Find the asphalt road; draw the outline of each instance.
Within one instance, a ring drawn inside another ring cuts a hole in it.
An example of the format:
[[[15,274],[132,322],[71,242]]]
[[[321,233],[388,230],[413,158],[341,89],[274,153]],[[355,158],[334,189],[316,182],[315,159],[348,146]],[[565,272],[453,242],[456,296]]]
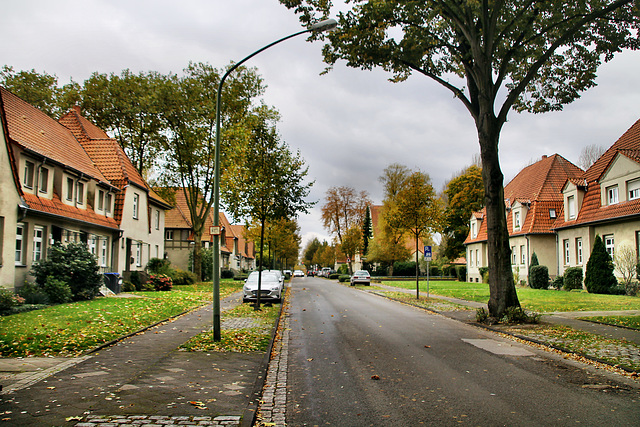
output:
[[[313,278],[293,280],[290,310],[290,328],[287,409],[287,425],[382,426],[453,425],[495,426],[578,425],[609,426],[640,426],[640,389],[635,382],[499,336],[475,327],[323,279]]]

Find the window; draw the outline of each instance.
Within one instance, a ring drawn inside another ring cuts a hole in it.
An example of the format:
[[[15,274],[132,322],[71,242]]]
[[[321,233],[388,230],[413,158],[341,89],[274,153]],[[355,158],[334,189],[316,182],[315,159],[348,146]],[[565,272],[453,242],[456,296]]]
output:
[[[520,230],[521,227],[520,222],[520,212],[514,212],[514,230]]]
[[[141,243],[138,242],[136,245],[136,249],[135,258],[136,266],[141,266],[141,259],[142,247]]]
[[[608,235],[603,238],[605,246],[607,252],[611,257],[613,260],[614,256],[614,236],[612,235]]]
[[[469,253],[469,265],[471,268],[474,264],[473,255],[473,250],[470,250]]]
[[[97,247],[97,238],[95,235],[88,240],[88,246],[89,252],[97,258],[97,251],[96,253]]]
[[[521,245],[520,248],[521,260],[520,264],[523,265],[527,264],[526,263],[526,258],[525,245]]]
[[[39,191],[42,193],[47,193],[48,189],[49,170],[46,168],[42,168],[40,169],[39,180]]]
[[[476,238],[477,234],[476,229],[476,223],[474,222],[472,223],[471,224],[471,234],[472,238]]]
[[[606,189],[607,193],[607,204],[611,205],[614,204],[618,203],[618,187],[617,185],[615,186],[609,187]]]
[[[636,180],[628,182],[627,186],[628,190],[628,199],[629,201],[633,200],[640,199],[640,179],[636,179]]]
[[[165,240],[170,241],[172,241],[174,236],[174,234],[173,230],[167,230],[165,233]]]
[[[18,223],[16,231],[16,242],[15,261],[15,265],[23,265],[24,235],[25,227],[23,223]]]
[[[104,210],[104,200],[105,192],[102,190],[98,190],[98,195],[97,206],[100,211]]]
[[[477,249],[475,250],[476,254],[476,266],[479,266],[480,265],[479,254],[479,250]]]
[[[69,201],[73,201],[74,187],[74,182],[73,178],[69,177],[67,177],[66,184],[66,200]]]
[[[555,219],[556,217],[556,210],[554,209],[550,209],[549,212],[550,218]]]
[[[136,193],[134,193],[133,202],[133,217],[134,219],[138,219],[139,205],[139,195]]]
[[[582,238],[576,238],[576,261],[577,265],[582,265],[583,263],[582,243]]]
[[[27,160],[25,163],[23,182],[23,185],[28,188],[33,188],[34,180],[34,174],[35,166],[33,162]]]
[[[155,245],[155,258],[159,258],[159,245]]]
[[[158,230],[160,229],[160,214],[159,210],[156,210],[155,213],[155,229]]]
[[[77,187],[77,197],[76,202],[79,204],[83,204],[84,202],[84,183],[80,182],[78,182]]]
[[[107,213],[111,213],[112,207],[112,201],[113,197],[112,194],[108,193],[106,196],[105,203],[105,212]]]
[[[101,239],[101,247],[100,262],[102,267],[107,267],[107,239],[105,238],[106,239]]]
[[[568,219],[575,219],[576,214],[575,197],[570,195],[567,199],[567,205]]]
[[[570,240],[566,239],[564,241],[563,239],[564,257],[564,265],[569,265],[570,263],[570,258],[569,241]]]
[[[516,250],[515,246],[512,246],[511,249],[511,262],[513,266],[514,264],[515,266],[517,257]]]
[[[43,245],[43,241],[44,229],[40,226],[34,227],[33,244],[33,262],[41,260],[42,256]]]

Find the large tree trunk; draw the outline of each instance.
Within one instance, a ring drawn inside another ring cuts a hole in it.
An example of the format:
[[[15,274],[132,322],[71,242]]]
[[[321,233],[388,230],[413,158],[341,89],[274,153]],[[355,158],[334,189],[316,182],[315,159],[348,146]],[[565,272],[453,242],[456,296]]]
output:
[[[503,176],[499,165],[498,148],[499,135],[501,126],[497,119],[491,114],[484,114],[476,121],[481,151],[483,181],[484,185],[487,229],[488,265],[490,292],[490,297],[488,304],[490,315],[499,318],[504,314],[507,307],[520,307],[515,287],[511,266],[511,254],[504,199]]]
[[[195,277],[196,275],[196,281],[199,282],[202,280],[202,268],[201,270],[202,262],[202,250],[201,235],[197,234],[194,234],[193,266]]]

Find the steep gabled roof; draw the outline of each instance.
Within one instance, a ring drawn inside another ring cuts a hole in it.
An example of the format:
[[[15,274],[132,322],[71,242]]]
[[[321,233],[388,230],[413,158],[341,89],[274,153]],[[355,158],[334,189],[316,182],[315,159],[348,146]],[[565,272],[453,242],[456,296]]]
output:
[[[599,181],[614,159],[619,152],[632,159],[640,163],[640,119],[639,119],[588,169],[584,175],[586,181],[590,183],[595,181]]]
[[[3,105],[9,133],[8,138],[27,152],[32,152],[105,184],[109,185],[108,180],[97,167],[75,137],[71,131],[37,108],[24,101],[1,86],[0,93],[3,99]]]

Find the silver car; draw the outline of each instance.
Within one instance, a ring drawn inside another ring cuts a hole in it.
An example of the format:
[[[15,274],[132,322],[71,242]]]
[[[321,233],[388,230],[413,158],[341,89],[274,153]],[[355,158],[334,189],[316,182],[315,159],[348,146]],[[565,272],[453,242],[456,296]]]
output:
[[[356,284],[357,283],[362,283],[368,285],[370,285],[371,280],[369,271],[363,270],[357,270],[351,277],[350,281],[352,286]]]
[[[261,281],[260,296],[261,300],[268,300],[276,302],[280,302],[282,298],[283,283],[277,275],[268,271],[263,271]],[[252,272],[248,277],[243,286],[243,302],[256,301],[258,293],[258,282],[259,272]]]

